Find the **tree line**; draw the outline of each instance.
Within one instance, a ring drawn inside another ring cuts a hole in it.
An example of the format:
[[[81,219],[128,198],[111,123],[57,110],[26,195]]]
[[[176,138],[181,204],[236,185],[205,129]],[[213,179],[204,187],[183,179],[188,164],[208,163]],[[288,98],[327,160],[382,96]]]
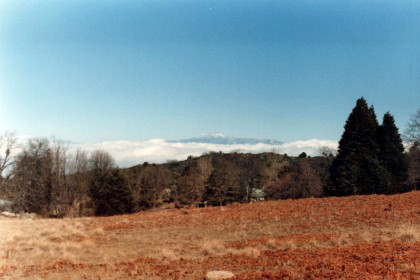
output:
[[[96,151],[89,153],[79,150],[72,153],[61,142],[44,139],[30,139],[12,161],[8,153],[3,159],[9,170],[4,169],[0,189],[0,197],[9,199],[15,202],[17,211],[30,212],[49,217],[104,215],[119,214],[158,208],[167,205],[175,208],[190,207],[204,202],[208,205],[226,205],[234,202],[243,203],[252,201],[252,192],[257,189],[264,190],[266,199],[277,199],[322,196],[322,181],[306,158],[294,158],[274,153],[250,154],[211,152],[198,157],[190,157],[183,161],[170,161],[164,164],[151,164],[147,163],[123,169],[117,168],[111,155],[105,151]],[[13,139],[9,137],[9,142],[14,143]]]
[[[337,152],[323,148],[319,157],[309,157],[303,152],[297,157],[290,157],[274,153],[251,154],[211,152],[198,157],[190,157],[183,161],[169,161],[163,164],[151,164],[147,163],[123,169],[117,168],[111,155],[105,151],[98,150],[90,153],[80,150],[72,152],[60,141],[30,138],[14,157],[12,152],[17,149],[16,138],[11,134],[6,134],[3,138],[3,155],[0,159],[0,197],[9,199],[15,202],[17,211],[31,212],[50,217],[102,215],[112,215],[164,207],[182,208],[198,205],[204,202],[208,205],[225,205],[236,202],[246,203],[256,199],[282,199],[379,193],[390,194],[419,188],[419,161],[420,157],[419,132],[420,109],[409,124],[405,137],[410,146],[406,152],[393,117],[390,113],[384,114],[381,125],[377,121],[374,108],[368,105],[364,98],[360,98],[347,119]],[[261,197],[253,197],[257,190]]]

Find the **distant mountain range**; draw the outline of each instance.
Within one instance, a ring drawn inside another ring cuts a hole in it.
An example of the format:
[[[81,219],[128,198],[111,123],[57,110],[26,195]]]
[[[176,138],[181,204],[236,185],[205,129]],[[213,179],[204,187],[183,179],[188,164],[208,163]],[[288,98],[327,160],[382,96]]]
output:
[[[222,134],[203,134],[196,137],[186,139],[174,140],[168,142],[189,143],[195,143],[218,144],[224,145],[247,144],[256,144],[260,143],[274,145],[279,145],[284,143],[278,140],[268,139],[243,138],[233,137],[229,137]]]

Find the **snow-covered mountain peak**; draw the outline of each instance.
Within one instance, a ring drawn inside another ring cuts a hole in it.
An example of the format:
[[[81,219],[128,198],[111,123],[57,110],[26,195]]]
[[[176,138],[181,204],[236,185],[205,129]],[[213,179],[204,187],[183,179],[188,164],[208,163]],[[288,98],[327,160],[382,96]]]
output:
[[[202,134],[196,137],[189,138],[185,139],[175,140],[169,142],[191,143],[195,143],[218,144],[225,145],[246,144],[256,144],[260,143],[274,145],[279,145],[283,143],[283,142],[277,140],[269,139],[242,138],[238,137],[229,137],[219,133],[220,134]]]

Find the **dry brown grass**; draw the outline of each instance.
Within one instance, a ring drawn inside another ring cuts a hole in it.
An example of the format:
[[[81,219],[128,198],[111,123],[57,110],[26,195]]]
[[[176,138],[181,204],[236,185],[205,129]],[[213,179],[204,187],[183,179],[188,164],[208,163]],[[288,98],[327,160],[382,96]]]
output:
[[[30,264],[32,260],[37,260],[43,262],[51,262],[60,259],[78,262],[84,262],[88,260],[84,258],[89,249],[94,248],[95,244],[91,238],[97,235],[97,231],[86,231],[86,225],[88,220],[65,219],[61,220],[43,220],[45,219],[26,220],[2,219],[0,222],[0,235],[1,233],[0,245],[2,249],[0,253],[0,264],[14,265],[25,264]]]
[[[279,278],[299,279],[308,278],[370,278],[379,277],[391,279],[408,279],[420,274],[419,252],[420,248],[420,191],[394,196],[360,196],[345,198],[311,199],[269,202],[246,205],[235,205],[219,208],[155,211],[113,217],[52,220],[48,219],[24,220],[0,218],[0,279],[201,279],[207,270],[222,269],[234,271],[238,279]],[[390,202],[393,206],[391,211],[385,209]]]

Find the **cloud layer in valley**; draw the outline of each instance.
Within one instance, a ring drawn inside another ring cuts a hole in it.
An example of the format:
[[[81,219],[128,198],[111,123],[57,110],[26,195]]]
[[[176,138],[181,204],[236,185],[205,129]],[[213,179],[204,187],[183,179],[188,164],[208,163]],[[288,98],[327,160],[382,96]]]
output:
[[[274,152],[291,156],[296,156],[303,152],[309,155],[314,156],[319,155],[321,147],[337,148],[337,141],[313,139],[301,141],[297,141],[276,145],[260,143],[254,144],[234,144],[230,145],[206,143],[184,143],[159,139],[152,139],[150,140],[141,142],[131,141],[110,141],[98,143],[84,144],[71,144],[71,148],[78,148],[86,151],[103,150],[108,152],[115,158],[116,162],[119,167],[127,167],[132,166],[146,162],[153,163],[163,163],[169,160],[184,160],[189,156],[199,156],[205,153],[212,152],[220,152],[228,153],[232,152],[249,153]]]

